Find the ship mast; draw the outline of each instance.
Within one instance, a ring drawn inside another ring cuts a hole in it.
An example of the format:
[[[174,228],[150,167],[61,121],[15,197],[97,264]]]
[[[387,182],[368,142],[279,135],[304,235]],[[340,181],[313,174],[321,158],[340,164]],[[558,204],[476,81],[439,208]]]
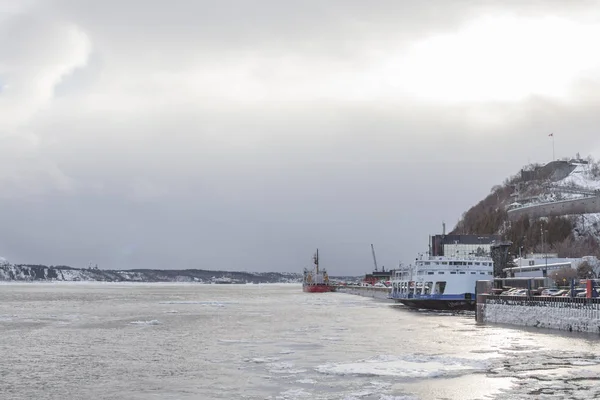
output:
[[[319,272],[319,260],[318,247],[314,256],[314,263],[316,267],[316,273],[318,276]]]

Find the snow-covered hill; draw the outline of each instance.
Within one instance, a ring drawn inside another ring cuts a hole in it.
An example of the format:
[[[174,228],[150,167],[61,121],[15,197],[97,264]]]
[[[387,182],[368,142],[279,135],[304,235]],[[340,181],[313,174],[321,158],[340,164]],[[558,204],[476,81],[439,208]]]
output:
[[[576,158],[553,161],[544,165],[531,165],[523,167],[517,174],[506,179],[502,184],[493,186],[489,194],[465,212],[450,234],[499,234],[504,242],[510,244],[507,250],[508,254],[517,254],[523,250],[530,252],[557,252],[562,257],[577,257],[593,255],[600,255],[600,212],[597,201],[600,197],[600,163],[590,158],[583,160],[578,156]]]
[[[523,207],[545,203],[566,200],[573,200],[595,196],[600,196],[600,172],[598,169],[598,164],[590,160],[590,162],[571,162],[573,169],[568,175],[562,179],[552,182],[546,180],[527,182],[521,185],[517,185],[517,189],[513,196],[516,200],[507,208],[519,207]],[[575,238],[589,236],[593,236],[600,244],[600,213],[591,213],[589,214],[583,214],[573,218],[573,233]]]
[[[210,283],[284,283],[301,282],[301,274],[285,273],[262,273],[194,270],[125,270],[121,271],[93,269],[81,269],[66,267],[50,267],[39,265],[17,265],[11,264],[4,259],[0,257],[0,281],[96,281],[119,282],[187,282]]]

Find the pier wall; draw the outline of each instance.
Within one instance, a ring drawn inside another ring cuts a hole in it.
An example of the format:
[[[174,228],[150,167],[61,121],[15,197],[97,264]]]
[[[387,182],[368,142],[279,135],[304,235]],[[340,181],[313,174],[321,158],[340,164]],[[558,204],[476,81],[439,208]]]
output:
[[[337,289],[338,292],[351,294],[374,298],[382,300],[387,300],[390,292],[390,288],[378,287],[354,286],[342,286]]]
[[[538,297],[529,299],[518,296],[506,296],[478,295],[478,321],[494,323],[499,323],[580,332],[600,333],[600,298],[542,297]]]

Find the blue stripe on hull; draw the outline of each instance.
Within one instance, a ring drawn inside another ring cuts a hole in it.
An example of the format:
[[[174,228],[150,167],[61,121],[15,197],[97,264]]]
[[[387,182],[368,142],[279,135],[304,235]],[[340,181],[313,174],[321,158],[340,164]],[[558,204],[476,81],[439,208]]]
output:
[[[399,299],[397,301],[409,307],[417,309],[440,310],[465,310],[474,311],[476,308],[476,300],[441,300],[427,299],[429,300],[421,299]]]
[[[454,294],[432,295],[396,295],[392,294],[390,297],[397,300],[411,299],[414,300],[466,300],[475,299],[475,293],[464,293],[462,294]]]
[[[475,310],[476,304],[476,298],[474,293],[465,293],[463,294],[426,295],[411,295],[410,297],[406,295],[400,296],[390,296],[392,299],[409,307],[420,309],[439,310]]]

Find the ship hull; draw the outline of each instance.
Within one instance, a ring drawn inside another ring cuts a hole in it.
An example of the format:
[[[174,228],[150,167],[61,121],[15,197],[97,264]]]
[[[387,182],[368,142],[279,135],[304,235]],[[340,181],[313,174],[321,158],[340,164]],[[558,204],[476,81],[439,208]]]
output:
[[[460,311],[464,310],[469,311],[476,311],[476,300],[455,300],[433,299],[396,299],[396,301],[406,306],[416,309],[436,310],[445,311]]]
[[[335,287],[330,285],[303,285],[303,290],[304,292],[313,293],[318,293],[331,292],[335,291]]]

